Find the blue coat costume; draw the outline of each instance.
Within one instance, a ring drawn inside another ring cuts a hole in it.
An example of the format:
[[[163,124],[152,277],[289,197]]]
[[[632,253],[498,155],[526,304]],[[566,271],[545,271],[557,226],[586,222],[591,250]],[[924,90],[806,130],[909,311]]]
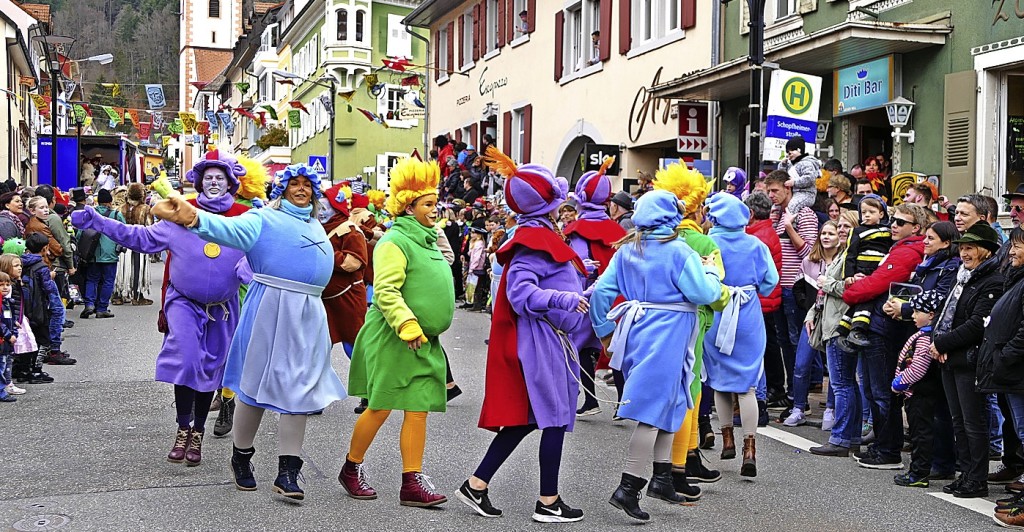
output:
[[[675,195],[665,191],[652,191],[638,199],[633,219],[643,241],[642,254],[632,242],[620,248],[597,283],[591,299],[590,317],[597,335],[603,338],[615,332],[612,344],[612,367],[619,366],[625,377],[623,400],[617,415],[647,424],[668,432],[676,432],[680,427],[688,409],[693,408],[693,399],[688,390],[695,377],[693,367],[695,362],[694,345],[698,337],[697,305],[708,305],[720,299],[722,292],[717,266],[703,266],[700,255],[679,238],[669,239],[682,219]],[[610,312],[612,303],[620,293],[628,300]],[[681,352],[680,345],[688,347]],[[616,326],[615,317],[621,318]]]
[[[704,382],[713,389],[721,392],[744,393],[756,386],[763,371],[764,352],[766,343],[766,332],[759,299],[756,295],[768,296],[780,280],[768,247],[756,237],[746,234],[745,228],[749,220],[749,209],[733,195],[717,194],[706,200],[710,210],[709,215],[714,226],[708,234],[719,247],[726,274],[724,284],[730,289],[730,298],[725,310],[715,313],[714,321],[704,340]]]
[[[331,343],[321,293],[329,281],[333,270],[333,250],[322,225],[310,216],[310,208],[302,209],[282,199],[280,210],[269,208],[251,210],[240,216],[228,218],[199,211],[200,224],[192,231],[204,240],[244,251],[254,274],[242,306],[238,327],[232,339],[225,370],[224,385],[237,393],[240,400],[247,404],[285,414],[302,414],[321,410],[334,401],[346,398],[346,392],[331,364]]]

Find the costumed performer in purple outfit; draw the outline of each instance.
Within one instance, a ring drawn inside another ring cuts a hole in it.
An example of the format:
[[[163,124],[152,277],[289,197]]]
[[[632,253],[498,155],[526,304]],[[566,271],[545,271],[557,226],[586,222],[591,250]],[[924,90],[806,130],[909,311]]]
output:
[[[555,231],[554,211],[566,200],[568,185],[564,178],[556,178],[548,168],[534,164],[516,166],[508,157],[493,148],[488,148],[488,165],[506,178],[504,189],[507,205],[521,216],[515,233],[496,253],[504,269],[496,297],[489,343],[485,393],[479,426],[497,433],[475,473],[460,488],[457,497],[483,517],[497,517],[502,513],[489,502],[487,487],[493,476],[525,437],[535,430],[541,430],[540,453],[540,495],[533,518],[537,522],[573,522],[583,519],[583,511],[569,507],[558,494],[559,469],[565,432],[573,430],[579,387],[579,364],[576,349],[591,328],[585,314],[590,306],[582,294],[583,262]]]
[[[169,222],[160,222],[150,226],[128,225],[101,215],[90,206],[71,213],[72,224],[77,228],[95,230],[136,253],[155,254],[169,249],[174,258],[169,264],[169,278],[163,308],[168,326],[156,365],[156,380],[173,384],[177,419],[177,431],[172,449],[167,457],[167,461],[193,466],[200,465],[205,425],[213,398],[222,381],[227,353],[239,316],[238,292],[241,281],[236,273],[236,265],[245,257],[243,252],[206,242],[180,225]],[[197,191],[196,204],[204,213],[219,214],[246,208],[235,203],[234,195],[239,186],[239,179],[246,171],[233,156],[213,151],[195,165],[186,175]]]

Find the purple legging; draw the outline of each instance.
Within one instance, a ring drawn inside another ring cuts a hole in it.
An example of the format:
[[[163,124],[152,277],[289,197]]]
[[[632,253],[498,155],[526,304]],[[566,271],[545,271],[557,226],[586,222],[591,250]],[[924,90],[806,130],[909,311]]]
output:
[[[562,426],[542,429],[539,453],[540,477],[540,497],[549,497],[558,495],[558,481],[562,449],[566,427]],[[526,426],[505,427],[496,434],[484,457],[473,475],[489,484],[493,476],[526,436],[537,429],[536,425],[524,425]]]

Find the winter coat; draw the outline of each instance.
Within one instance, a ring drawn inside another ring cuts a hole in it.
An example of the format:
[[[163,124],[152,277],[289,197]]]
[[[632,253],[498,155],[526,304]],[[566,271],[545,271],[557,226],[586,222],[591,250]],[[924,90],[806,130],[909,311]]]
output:
[[[922,262],[924,255],[923,235],[915,235],[896,242],[874,272],[847,287],[843,294],[843,301],[851,306],[873,302],[873,306],[869,330],[876,334],[885,336],[890,334],[896,322],[881,309],[887,300],[891,283],[895,282],[902,283],[909,281],[916,267]],[[913,331],[899,331],[899,337],[895,340],[900,346]]]
[[[956,273],[961,263],[960,258],[954,255],[947,249],[931,257],[926,257],[922,263],[918,265],[909,282],[921,287],[923,291],[934,291],[940,295],[943,300],[947,297],[956,279]],[[903,320],[912,321],[913,310],[908,302],[901,304],[901,313]]]
[[[0,237],[5,241],[14,238],[24,238],[25,235],[19,230],[16,222],[4,216],[0,216]]]
[[[119,255],[117,251],[117,244],[107,236],[100,234],[93,261],[95,263],[117,263],[119,259]],[[112,210],[109,206],[101,205],[96,210],[102,216],[110,218],[122,223],[126,222],[119,212]]]
[[[772,224],[770,219],[754,221],[746,227],[746,233],[754,236],[761,240],[768,248],[776,267],[776,271],[781,272],[782,264],[782,254],[781,241]],[[762,312],[765,314],[770,314],[780,309],[782,301],[781,292],[781,285],[776,285],[775,289],[767,296],[762,296],[758,295],[761,303]]]
[[[985,320],[984,338],[978,352],[977,365],[977,391],[985,393],[1024,393],[1024,281],[1024,267],[1010,269],[1004,286],[1005,292],[992,309],[991,315],[999,319],[989,318]]]
[[[814,328],[811,339],[816,340],[820,339],[821,346],[814,345],[818,342],[812,342],[812,347],[823,347],[824,342],[839,335],[837,328],[842,318],[847,312],[849,307],[843,300],[845,285],[843,276],[845,261],[845,254],[839,254],[825,268],[824,274],[826,278],[825,282],[820,288],[824,295],[821,306],[816,306],[809,311],[805,320],[814,324]]]
[[[25,231],[26,237],[37,232],[47,237],[48,241],[46,251],[43,255],[43,259],[48,267],[53,268],[54,261],[63,256],[63,249],[46,223],[33,216],[29,220],[25,227]],[[62,230],[65,234],[67,232]]]
[[[791,167],[795,172],[790,172],[790,176],[794,179],[794,184],[792,188],[795,190],[814,190],[816,180],[821,176],[821,161],[810,154],[804,154],[794,162],[787,159],[781,161],[777,169],[789,172]]]
[[[985,323],[998,299],[1004,292],[1004,277],[998,270],[998,262],[994,256],[978,266],[972,273],[971,277],[964,286],[953,316],[950,331],[943,333],[933,333],[933,344],[939,353],[949,355],[944,365],[945,369],[974,369],[977,363],[973,356],[969,357],[969,351],[975,350],[981,345],[985,331]],[[941,318],[942,309],[936,314],[936,326]]]

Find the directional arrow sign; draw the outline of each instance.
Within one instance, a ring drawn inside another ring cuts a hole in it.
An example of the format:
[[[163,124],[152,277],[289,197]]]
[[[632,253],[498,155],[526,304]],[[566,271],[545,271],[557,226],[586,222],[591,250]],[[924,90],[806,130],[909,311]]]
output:
[[[709,146],[708,138],[704,136],[679,136],[677,139],[677,151],[681,153],[700,153],[706,151]]]

